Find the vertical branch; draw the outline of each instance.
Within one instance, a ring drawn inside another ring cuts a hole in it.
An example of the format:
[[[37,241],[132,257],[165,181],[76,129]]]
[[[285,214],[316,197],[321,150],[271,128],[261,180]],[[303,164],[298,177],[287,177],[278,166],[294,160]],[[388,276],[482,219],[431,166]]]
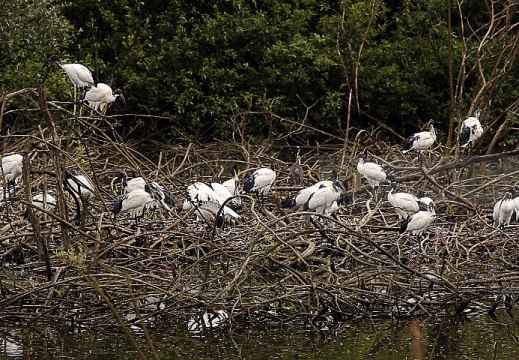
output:
[[[55,125],[53,121],[47,105],[46,90],[45,84],[42,84],[39,89],[39,105],[44,117],[46,125],[50,135],[51,139],[50,141],[52,146],[51,155],[55,164],[56,178],[57,185],[56,190],[57,199],[56,200],[56,206],[58,213],[63,219],[67,219],[67,212],[66,210],[64,193],[62,184],[64,183],[64,168],[61,160],[60,147],[60,141],[57,134]],[[71,245],[69,234],[63,223],[61,225],[61,231],[66,249],[70,249]]]

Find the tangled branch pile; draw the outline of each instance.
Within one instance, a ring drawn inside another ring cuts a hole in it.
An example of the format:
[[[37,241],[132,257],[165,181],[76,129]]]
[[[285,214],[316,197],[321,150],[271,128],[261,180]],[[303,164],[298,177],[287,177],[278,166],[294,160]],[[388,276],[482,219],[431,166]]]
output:
[[[263,208],[251,197],[244,197],[240,220],[221,229],[197,222],[193,213],[179,210],[149,213],[137,228],[132,218],[112,217],[112,205],[116,198],[107,188],[120,171],[134,172],[163,184],[173,193],[180,209],[188,183],[220,181],[230,177],[228,170],[234,162],[241,170],[240,179],[272,157],[287,168],[293,161],[292,149],[271,142],[253,149],[240,144],[180,145],[151,144],[148,157],[136,150],[140,146],[120,142],[102,118],[71,117],[75,123],[68,134],[56,135],[51,111],[65,111],[50,104],[51,110],[45,112],[47,127],[29,135],[4,137],[5,152],[20,151],[31,161],[25,169],[21,189],[2,203],[0,234],[4,267],[0,279],[0,315],[32,321],[58,319],[99,326],[110,326],[117,323],[125,329],[131,323],[146,324],[149,318],[185,315],[200,310],[224,310],[235,322],[250,315],[286,321],[295,318],[316,322],[325,320],[381,316],[440,315],[471,311],[492,311],[501,304],[513,307],[513,296],[518,290],[518,225],[499,230],[491,227],[491,211],[494,201],[518,178],[513,156],[493,155],[452,159],[433,152],[420,167],[417,160],[382,144],[361,144],[377,150],[377,162],[385,163],[403,187],[415,193],[432,197],[440,209],[440,217],[429,230],[421,249],[417,237],[398,234],[399,219],[385,200],[377,202],[369,196],[355,171],[346,166],[360,144],[346,147],[337,146],[301,147],[299,151],[308,182],[330,177],[331,168],[337,168],[354,195],[354,203],[342,208],[332,217],[304,212],[286,212],[279,208],[280,200],[298,190],[282,165],[272,192]],[[87,204],[79,221],[72,221],[75,203],[62,189],[64,171],[75,168],[89,174],[98,189],[97,197]],[[33,194],[43,189],[55,191],[63,206],[40,217],[35,216],[29,221],[22,218]]]

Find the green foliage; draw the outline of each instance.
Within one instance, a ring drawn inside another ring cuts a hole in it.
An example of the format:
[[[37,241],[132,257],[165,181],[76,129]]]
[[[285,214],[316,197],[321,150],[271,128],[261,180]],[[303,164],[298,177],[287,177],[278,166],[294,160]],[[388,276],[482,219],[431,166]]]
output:
[[[40,63],[52,53],[57,53],[66,61],[83,63],[93,69],[100,81],[122,89],[128,101],[127,112],[136,115],[126,120],[141,129],[141,137],[157,131],[168,137],[187,133],[197,139],[228,138],[238,125],[244,126],[246,139],[255,139],[290,130],[295,126],[279,122],[271,114],[307,124],[339,135],[344,125],[350,93],[353,97],[351,118],[360,126],[368,126],[374,117],[403,132],[416,127],[416,119],[434,118],[446,127],[452,113],[461,113],[460,105],[466,108],[484,84],[476,69],[476,52],[490,20],[487,7],[473,2],[449,9],[443,0],[407,0],[396,2],[377,0],[360,0],[324,1],[306,0],[253,2],[236,0],[190,3],[180,0],[144,2],[139,1],[45,0],[34,2],[15,1],[16,7],[3,2],[7,14],[0,23],[3,54],[0,84],[3,93],[40,84],[45,73]],[[501,76],[495,87],[480,95],[479,101],[505,108],[517,98],[517,68],[509,67],[509,76]],[[71,83],[55,65],[48,73],[49,100],[72,100]],[[489,46],[490,51],[482,67],[487,80],[495,67],[499,69],[505,66],[498,54],[516,35],[516,26]],[[139,114],[156,115],[156,120],[138,118]],[[505,4],[499,4],[495,11],[503,11]],[[454,102],[458,93],[463,96]],[[461,19],[470,23],[461,25]]]

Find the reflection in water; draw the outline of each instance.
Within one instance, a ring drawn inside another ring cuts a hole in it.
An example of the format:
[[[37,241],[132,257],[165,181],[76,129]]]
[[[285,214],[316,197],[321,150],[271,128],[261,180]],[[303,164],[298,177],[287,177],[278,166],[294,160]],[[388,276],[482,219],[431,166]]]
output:
[[[266,322],[251,324],[231,324],[227,312],[202,313],[192,319],[191,328],[186,327],[190,314],[161,319],[147,328],[161,358],[231,359],[354,359],[364,360],[375,359],[400,360],[405,359],[419,360],[426,359],[519,359],[519,345],[514,338],[517,328],[505,324],[515,324],[515,319],[504,311],[499,311],[494,319],[487,315],[478,316],[470,319],[462,316],[445,318],[437,322],[427,318],[405,320],[348,322],[329,324],[327,331],[319,330],[314,326],[291,326]],[[0,328],[0,359],[34,358],[43,360],[60,358],[117,359],[138,358],[138,354],[121,330],[112,328],[100,333],[97,328],[90,331],[78,331],[76,326],[25,326],[4,322]],[[142,332],[137,335],[142,345],[146,341]]]
[[[410,323],[409,332],[410,337],[411,335],[410,358],[412,360],[423,360],[423,342],[424,336],[421,330],[421,324],[419,319],[413,318]]]

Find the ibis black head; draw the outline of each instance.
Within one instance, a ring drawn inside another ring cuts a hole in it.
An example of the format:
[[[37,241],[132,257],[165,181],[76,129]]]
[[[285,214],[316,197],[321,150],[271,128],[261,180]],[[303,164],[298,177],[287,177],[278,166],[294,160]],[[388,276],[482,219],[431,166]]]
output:
[[[121,89],[116,89],[113,91],[113,95],[117,98],[119,98],[123,105],[123,108],[126,108],[126,101],[124,95],[122,93]]]
[[[480,114],[481,116],[482,110],[480,109],[476,109],[474,112],[473,116],[477,119],[479,120]]]
[[[336,169],[333,169],[332,172],[332,181],[337,181],[338,179],[338,173]]]
[[[513,187],[509,189],[504,193],[504,198],[509,199],[514,199],[516,196],[517,192],[515,188]]]
[[[344,185],[344,183],[338,180],[336,180],[335,182],[334,180],[333,186],[340,192],[344,194],[347,192],[347,186]]]
[[[273,171],[275,171],[275,163],[273,159],[271,159],[270,166]]]
[[[52,55],[52,56],[48,58],[45,62],[43,66],[46,66],[49,62],[53,61],[56,62],[61,65],[62,63],[62,62],[58,55]]]

